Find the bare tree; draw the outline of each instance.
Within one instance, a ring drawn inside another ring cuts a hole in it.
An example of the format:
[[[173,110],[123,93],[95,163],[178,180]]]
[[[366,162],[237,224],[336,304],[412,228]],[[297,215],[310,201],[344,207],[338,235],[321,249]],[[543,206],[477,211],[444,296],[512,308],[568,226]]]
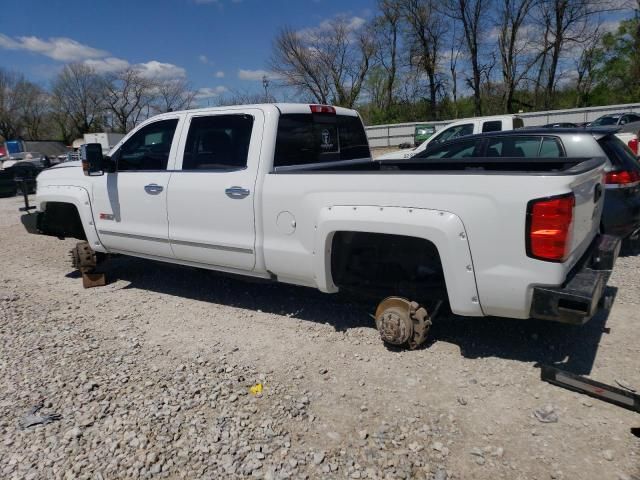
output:
[[[491,0],[449,0],[446,11],[449,16],[461,24],[467,51],[472,69],[472,74],[468,82],[473,92],[475,115],[482,116],[482,99],[481,92],[482,74],[484,67],[481,63],[481,46],[482,42],[481,38],[486,26],[486,19],[490,12]]]
[[[52,91],[52,104],[60,125],[69,123],[72,130],[64,136],[78,136],[88,132],[95,131],[101,127],[105,105],[105,87],[104,80],[89,66],[77,63],[65,65],[54,81]]]
[[[315,100],[321,103],[334,103],[341,106],[353,107],[360,94],[375,51],[374,44],[369,36],[356,30],[346,18],[338,17],[327,22],[320,28],[305,32],[297,32],[287,27],[280,31],[275,40],[270,66],[284,81],[288,85],[296,88],[302,93],[311,94]]]
[[[155,111],[160,113],[172,111],[188,109],[193,107],[195,98],[195,93],[190,87],[189,82],[185,79],[162,79],[155,82],[156,100],[151,108]]]
[[[5,139],[17,138],[21,133],[22,127],[21,123],[22,112],[21,108],[24,86],[26,82],[24,78],[21,74],[0,69],[0,135]]]
[[[534,62],[527,53],[532,50],[531,44],[523,28],[531,10],[538,0],[502,0],[499,6],[499,15],[500,19],[498,41],[502,71],[503,89],[503,108],[510,113],[514,113],[514,95],[519,85],[527,75]]]
[[[570,46],[586,41],[598,27],[592,23],[597,19],[597,14],[612,10],[614,6],[611,2],[600,0],[541,0],[538,17],[538,24],[542,26],[544,33],[542,40],[542,52],[538,75],[538,80],[544,91],[544,108],[551,108],[553,104],[557,82],[559,77],[558,71],[562,55]]]
[[[404,0],[402,4],[405,21],[408,25],[407,38],[410,48],[410,61],[421,68],[427,74],[429,91],[428,95],[431,114],[437,118],[437,98],[438,92],[441,87],[441,81],[438,74],[441,49],[447,30],[447,26],[442,15],[435,7],[435,0]]]
[[[375,48],[377,62],[385,73],[383,88],[383,104],[378,106],[386,109],[390,108],[394,101],[394,92],[398,75],[398,66],[400,31],[402,16],[401,0],[378,0],[378,7],[380,11],[380,15],[375,19],[373,23],[375,30],[375,39],[376,43]]]
[[[324,104],[328,103],[330,92],[330,81],[329,74],[323,68],[322,62],[319,61],[319,52],[311,48],[303,38],[295,31],[289,27],[284,27],[277,35],[273,45],[273,53],[270,61],[271,69],[281,77],[286,84],[297,89],[301,93],[311,94],[316,102]]]
[[[38,86],[32,83],[26,82],[23,92],[22,99],[22,120],[25,138],[32,140],[37,140],[42,138],[46,124],[47,117],[50,111],[50,101],[49,94],[44,90]]]
[[[456,35],[455,25],[454,25],[451,37],[451,48],[449,54],[449,69],[451,80],[451,89],[454,112],[453,113],[454,118],[458,117],[457,73],[457,66],[459,57],[461,52],[460,43]]]
[[[138,123],[148,111],[154,99],[154,82],[145,77],[136,68],[128,68],[123,71],[108,75],[106,79],[106,94],[105,101],[108,112],[112,115],[113,129],[122,133],[126,133]]]

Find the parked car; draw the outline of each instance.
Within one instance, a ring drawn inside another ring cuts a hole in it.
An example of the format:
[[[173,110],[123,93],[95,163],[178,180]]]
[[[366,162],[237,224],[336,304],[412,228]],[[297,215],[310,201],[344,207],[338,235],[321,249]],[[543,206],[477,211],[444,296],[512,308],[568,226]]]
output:
[[[621,127],[615,135],[622,140],[631,150],[636,156],[640,156],[639,139],[640,141],[640,121],[636,122],[629,123]]]
[[[501,116],[480,117],[463,119],[447,125],[442,129],[430,137],[416,148],[402,151],[393,151],[375,158],[376,160],[399,159],[403,159],[410,158],[429,147],[450,140],[464,136],[482,132],[489,132],[518,129],[524,126],[523,118],[513,115],[503,115]]]
[[[13,175],[10,171],[0,170],[0,197],[9,197],[17,195],[17,187]]]
[[[16,186],[16,193],[23,193],[23,188],[26,187],[26,193],[31,194],[36,192],[36,178],[43,169],[42,169],[28,161],[20,161],[3,170],[3,173],[8,174],[11,176]]]
[[[640,165],[623,142],[616,136],[617,128],[606,128],[589,127],[572,129],[530,129],[475,135],[451,141],[429,149],[419,154],[417,158],[440,159],[482,158],[492,159],[505,158],[521,158],[525,167],[530,159],[545,163],[541,159],[556,158],[605,157],[607,160],[605,170],[605,201],[601,227],[604,233],[617,235],[623,238],[633,235],[640,229]]]
[[[604,115],[600,117],[593,121],[587,123],[586,126],[598,127],[599,126],[620,126],[625,125],[629,123],[640,121],[640,114],[632,112],[622,112],[620,113],[616,113]]]
[[[444,169],[424,161],[372,161],[363,124],[355,110],[323,105],[273,104],[211,108],[167,113],[145,120],[103,159],[100,144],[90,144],[81,149],[82,161],[65,163],[45,170],[38,176],[37,213],[21,217],[29,232],[82,239],[73,252],[77,268],[90,273],[103,253],[118,253],[316,288],[326,293],[355,292],[380,301],[375,317],[382,339],[392,344],[414,347],[423,342],[431,322],[427,309],[411,303],[412,299],[430,310],[445,302],[455,314],[470,316],[497,316],[526,319],[532,317],[576,324],[582,324],[594,315],[621,243],[615,237],[598,235],[603,199],[604,158],[560,159],[544,165],[521,159],[478,171],[476,160]]]

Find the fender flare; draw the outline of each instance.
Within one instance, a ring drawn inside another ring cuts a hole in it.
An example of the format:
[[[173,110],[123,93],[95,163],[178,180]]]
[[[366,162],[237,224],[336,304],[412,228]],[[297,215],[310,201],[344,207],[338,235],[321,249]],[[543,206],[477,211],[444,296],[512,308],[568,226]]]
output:
[[[86,189],[82,187],[74,186],[43,185],[38,187],[36,199],[36,203],[38,207],[38,211],[42,212],[46,210],[46,203],[52,202],[67,203],[75,206],[80,217],[88,242],[94,250],[106,253],[107,251],[102,244],[99,237],[96,229],[91,205],[90,196]]]
[[[333,283],[331,271],[331,248],[334,234],[339,231],[348,231],[400,235],[421,238],[434,244],[440,256],[448,295],[452,311],[457,314],[468,316],[483,316],[474,270],[467,232],[461,219],[451,212],[428,209],[404,207],[356,206],[334,206],[322,208],[317,220],[313,254],[314,258],[314,275],[317,286],[322,292],[335,293],[339,288]]]

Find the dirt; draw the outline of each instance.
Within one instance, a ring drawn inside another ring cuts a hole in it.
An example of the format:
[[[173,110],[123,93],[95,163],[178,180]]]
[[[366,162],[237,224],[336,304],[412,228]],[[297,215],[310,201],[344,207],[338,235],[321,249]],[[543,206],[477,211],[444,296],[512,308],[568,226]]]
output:
[[[165,352],[155,361],[174,369],[188,358],[204,358],[214,369],[222,352],[235,363],[255,366],[277,385],[280,397],[290,392],[304,392],[311,400],[307,412],[314,418],[302,428],[298,422],[287,425],[293,438],[291,450],[326,452],[327,459],[302,471],[294,469],[292,476],[351,478],[524,479],[640,479],[640,440],[630,432],[630,427],[640,427],[640,415],[542,382],[537,364],[560,364],[566,370],[608,383],[619,381],[640,391],[640,334],[637,317],[640,289],[637,273],[640,257],[630,256],[619,258],[608,292],[617,296],[612,307],[581,327],[515,319],[444,317],[436,318],[425,347],[415,351],[395,350],[382,345],[370,314],[374,309],[341,295],[331,296],[309,289],[280,284],[254,282],[206,271],[127,257],[112,258],[104,267],[109,283],[106,287],[84,290],[66,255],[76,240],[27,235],[19,221],[20,198],[0,199],[0,290],[15,292],[31,311],[43,310],[59,319],[50,328],[60,328],[66,315],[81,314],[86,326],[97,338],[108,338],[124,349],[130,343],[129,332],[134,331],[142,349],[141,368],[145,368],[145,350]],[[369,439],[391,425],[389,445],[366,457]],[[410,466],[406,471],[375,461],[381,455],[408,455]],[[3,407],[18,418],[24,403],[15,393],[3,395]],[[559,421],[542,424],[533,411],[550,405]],[[343,463],[337,471],[320,469],[332,458],[345,458],[352,454],[362,460]],[[1,333],[7,340],[12,334],[10,313]],[[1,374],[9,375],[7,360],[0,351]],[[25,344],[22,362],[35,362]],[[0,458],[12,448],[0,442]],[[252,476],[266,476],[267,467],[253,471]],[[13,427],[5,425],[4,438],[14,434]],[[81,365],[66,362],[65,369],[80,369]]]

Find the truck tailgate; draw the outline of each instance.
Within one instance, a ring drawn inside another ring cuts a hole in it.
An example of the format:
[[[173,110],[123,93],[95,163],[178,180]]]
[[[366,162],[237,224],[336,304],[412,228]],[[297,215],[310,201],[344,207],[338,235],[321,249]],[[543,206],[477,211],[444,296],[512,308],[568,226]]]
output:
[[[604,181],[602,169],[593,169],[575,177],[570,186],[575,198],[575,205],[573,215],[573,225],[571,239],[571,252],[567,260],[568,266],[572,267],[584,254],[599,230],[601,215],[604,203]]]

